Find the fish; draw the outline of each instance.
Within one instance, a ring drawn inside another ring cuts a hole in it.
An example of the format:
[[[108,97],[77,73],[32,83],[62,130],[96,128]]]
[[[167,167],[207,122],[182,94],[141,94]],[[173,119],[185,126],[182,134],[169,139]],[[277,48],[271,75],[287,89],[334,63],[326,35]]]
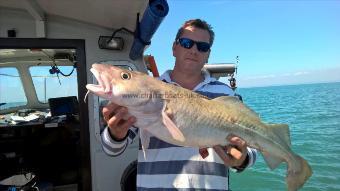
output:
[[[162,140],[175,145],[203,148],[229,144],[227,137],[231,135],[237,136],[244,140],[249,147],[257,149],[262,154],[265,161],[271,170],[275,169],[283,162],[287,163],[287,169],[286,178],[287,190],[292,191],[300,189],[312,174],[312,168],[304,158],[293,152],[291,148],[290,132],[288,124],[272,124],[263,122],[260,118],[258,114],[234,96],[222,96],[214,99],[210,99],[187,89],[172,84],[166,83],[141,72],[128,70],[107,64],[99,64],[95,63],[90,70],[99,84],[87,84],[86,87],[89,91],[102,98],[109,100],[114,103],[128,108],[128,115],[125,117],[133,116],[137,119],[134,126],[139,128],[142,147],[144,149],[148,148],[150,136],[154,136]]]

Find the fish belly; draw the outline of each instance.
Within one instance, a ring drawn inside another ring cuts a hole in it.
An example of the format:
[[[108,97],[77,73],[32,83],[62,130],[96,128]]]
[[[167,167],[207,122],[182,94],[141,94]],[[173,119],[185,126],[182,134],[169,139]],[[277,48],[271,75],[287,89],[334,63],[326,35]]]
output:
[[[227,145],[228,143],[227,138],[229,134],[229,132],[221,128],[198,127],[193,127],[191,128],[187,128],[181,129],[181,130],[185,136],[185,139],[184,146],[199,147],[211,147],[217,145]]]

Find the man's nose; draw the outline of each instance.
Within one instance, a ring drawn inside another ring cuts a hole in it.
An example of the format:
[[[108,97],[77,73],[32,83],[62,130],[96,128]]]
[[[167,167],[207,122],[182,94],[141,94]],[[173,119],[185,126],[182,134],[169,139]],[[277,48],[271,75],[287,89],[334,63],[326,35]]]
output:
[[[199,52],[196,44],[195,44],[190,48],[190,52],[194,54],[197,54]]]

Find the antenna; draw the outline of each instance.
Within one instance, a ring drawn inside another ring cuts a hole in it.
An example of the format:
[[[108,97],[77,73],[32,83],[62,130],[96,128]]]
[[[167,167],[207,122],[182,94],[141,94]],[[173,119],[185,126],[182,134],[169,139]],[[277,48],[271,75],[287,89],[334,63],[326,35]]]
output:
[[[235,72],[231,74],[231,76],[229,80],[230,86],[231,87],[233,91],[235,91],[237,87],[236,84],[236,78],[233,76],[236,76],[237,72],[237,68],[239,63],[239,56],[236,56],[236,63]]]

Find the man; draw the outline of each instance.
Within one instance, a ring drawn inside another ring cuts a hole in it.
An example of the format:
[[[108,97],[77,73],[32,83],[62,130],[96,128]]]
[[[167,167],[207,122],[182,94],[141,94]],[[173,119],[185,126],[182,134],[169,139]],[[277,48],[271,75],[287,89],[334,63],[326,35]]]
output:
[[[200,148],[182,147],[164,142],[155,137],[151,137],[149,147],[145,150],[147,158],[146,159],[140,149],[138,156],[137,175],[137,190],[191,190],[195,189],[208,190],[228,190],[229,166],[240,172],[255,162],[256,156],[256,150],[248,148],[243,140],[234,136],[229,136],[230,145],[224,146],[214,146],[214,148]],[[165,72],[159,79],[165,82],[171,83],[191,90],[212,98],[224,95],[234,96],[234,93],[230,87],[210,77],[209,73],[201,70],[209,57],[211,44],[212,46],[215,34],[209,24],[199,19],[187,21],[179,30],[172,48],[175,59],[175,66],[173,70]],[[103,146],[106,153],[115,156],[119,155],[124,152],[125,148],[136,136],[138,129],[131,126],[136,122],[136,118],[132,116],[125,120],[122,118],[128,113],[127,108],[125,108],[112,103],[103,108],[103,115],[108,125],[102,134]]]

